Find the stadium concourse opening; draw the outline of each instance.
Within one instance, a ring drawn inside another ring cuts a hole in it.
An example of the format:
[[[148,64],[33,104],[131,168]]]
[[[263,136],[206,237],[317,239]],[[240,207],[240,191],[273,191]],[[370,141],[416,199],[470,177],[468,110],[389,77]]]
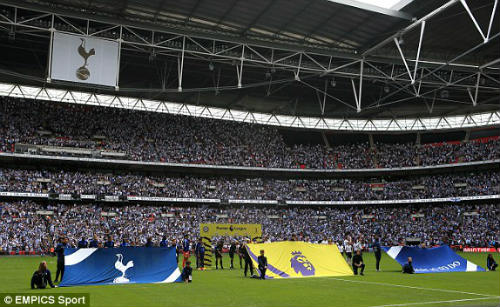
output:
[[[500,302],[500,75],[500,0],[185,0],[179,1],[153,0],[1,0],[0,5],[0,219],[0,307],[15,305],[71,306],[294,307],[497,306]]]

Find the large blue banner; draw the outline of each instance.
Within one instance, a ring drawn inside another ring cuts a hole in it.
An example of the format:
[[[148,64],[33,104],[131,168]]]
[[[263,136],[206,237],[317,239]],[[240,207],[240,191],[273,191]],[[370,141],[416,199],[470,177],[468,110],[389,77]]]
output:
[[[181,281],[180,273],[176,259],[174,247],[164,248],[128,247],[121,247],[119,248],[99,248],[65,249],[65,271],[60,286],[94,285],[115,284],[140,283],[165,283]]]
[[[382,247],[382,248],[389,256],[397,261],[402,266],[408,262],[408,257],[412,257],[413,265],[415,273],[432,273],[455,272],[469,272],[486,271],[483,268],[471,262],[455,253],[449,246],[445,245],[439,247],[427,248],[404,246]]]

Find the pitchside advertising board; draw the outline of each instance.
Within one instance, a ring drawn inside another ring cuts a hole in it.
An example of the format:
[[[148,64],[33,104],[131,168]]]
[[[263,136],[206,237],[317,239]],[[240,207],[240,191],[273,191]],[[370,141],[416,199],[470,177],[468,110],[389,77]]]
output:
[[[492,253],[499,252],[500,254],[500,248],[488,247],[465,247],[464,249],[463,247],[463,252],[482,253]]]
[[[202,239],[205,249],[204,262],[206,266],[211,266],[212,262],[212,237],[226,236],[234,238],[239,237],[245,237],[257,240],[258,241],[262,239],[262,228],[261,224],[200,224],[200,236]]]
[[[54,32],[51,51],[50,67],[50,71],[49,75],[50,79],[107,86],[118,87],[119,59],[119,43],[116,41],[93,37]]]
[[[224,236],[237,237],[239,236],[244,237],[257,238],[261,238],[262,234],[262,229],[261,224],[200,224],[200,233],[202,237],[206,237],[210,238],[214,236]]]

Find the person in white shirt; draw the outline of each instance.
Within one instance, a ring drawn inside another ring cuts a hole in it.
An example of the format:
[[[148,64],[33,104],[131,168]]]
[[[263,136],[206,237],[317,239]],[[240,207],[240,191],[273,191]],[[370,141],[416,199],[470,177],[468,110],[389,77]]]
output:
[[[347,259],[347,260],[350,264],[352,260],[352,256],[353,248],[352,244],[350,240],[344,240],[344,249],[346,253]]]
[[[344,248],[342,244],[338,243],[336,244],[338,248],[340,253],[345,257]]]
[[[362,244],[359,240],[355,243],[354,244],[353,248],[355,253],[358,251],[362,251]]]

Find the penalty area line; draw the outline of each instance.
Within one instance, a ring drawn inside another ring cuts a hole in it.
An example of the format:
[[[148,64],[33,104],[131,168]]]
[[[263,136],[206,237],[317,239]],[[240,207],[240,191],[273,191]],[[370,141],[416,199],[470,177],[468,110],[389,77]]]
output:
[[[492,297],[496,297],[496,296],[489,294],[484,294],[454,290],[435,288],[429,288],[413,286],[404,285],[387,283],[356,280],[351,280],[333,277],[327,277],[325,278],[336,280],[355,283],[369,284],[387,286],[406,288],[420,290],[433,291],[440,292],[455,293],[471,295],[480,296],[491,298]]]
[[[390,304],[382,305],[368,306],[371,307],[393,307],[404,306],[421,305],[438,304],[449,303],[453,303],[469,301],[487,300],[500,298],[500,297],[496,296],[493,296],[489,297],[483,297],[477,298],[461,299],[449,300],[437,301],[417,302],[412,303],[408,303]]]

